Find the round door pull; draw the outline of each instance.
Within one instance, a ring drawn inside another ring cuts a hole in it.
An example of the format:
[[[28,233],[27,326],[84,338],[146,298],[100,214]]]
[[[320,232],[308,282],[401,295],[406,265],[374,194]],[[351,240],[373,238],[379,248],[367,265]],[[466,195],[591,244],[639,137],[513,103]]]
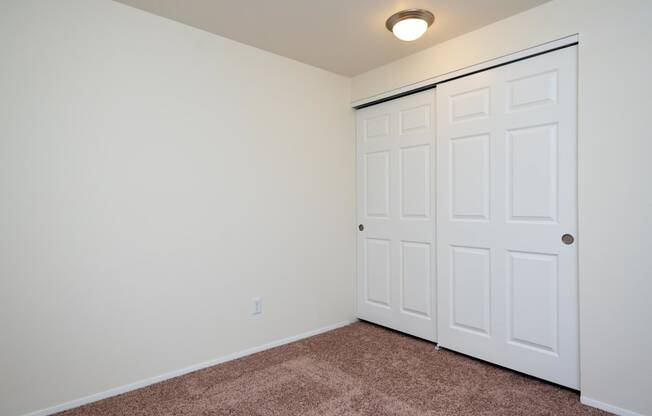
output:
[[[358,228],[360,232],[361,231],[364,231],[364,226],[363,224],[359,224]]]
[[[564,244],[569,245],[573,244],[574,241],[574,237],[570,234],[564,234],[561,239]]]

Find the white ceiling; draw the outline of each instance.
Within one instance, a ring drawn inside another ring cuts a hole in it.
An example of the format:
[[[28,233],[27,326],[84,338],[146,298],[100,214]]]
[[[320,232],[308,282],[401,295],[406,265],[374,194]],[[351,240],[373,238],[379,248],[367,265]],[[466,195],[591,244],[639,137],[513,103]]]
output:
[[[356,75],[462,34],[544,3],[549,0],[269,0],[115,0],[240,42],[337,73],[349,76]],[[413,42],[404,42],[395,38],[384,26],[385,20],[393,13],[408,8],[423,8],[435,13],[435,23],[422,38]]]

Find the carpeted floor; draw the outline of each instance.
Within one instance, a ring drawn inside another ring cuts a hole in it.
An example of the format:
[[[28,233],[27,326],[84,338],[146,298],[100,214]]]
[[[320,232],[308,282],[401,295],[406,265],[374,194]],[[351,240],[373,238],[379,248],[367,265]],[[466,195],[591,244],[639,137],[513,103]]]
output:
[[[581,405],[577,393],[448,351],[436,351],[433,344],[370,324],[359,322],[343,328],[287,345],[206,369],[62,413],[58,416],[108,415],[161,416],[173,415],[230,416],[270,416],[419,415],[603,415],[607,413]]]

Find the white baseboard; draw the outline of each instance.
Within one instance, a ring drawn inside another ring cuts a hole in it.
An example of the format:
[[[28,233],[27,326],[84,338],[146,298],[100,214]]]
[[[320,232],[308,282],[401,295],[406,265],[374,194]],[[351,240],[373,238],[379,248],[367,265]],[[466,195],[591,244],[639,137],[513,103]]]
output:
[[[271,342],[204,362],[132,383],[117,387],[101,392],[23,415],[25,416],[46,416],[67,410],[144,387],[199,370],[246,356],[326,332],[345,326],[357,321],[357,319],[351,319],[293,336]]]
[[[582,395],[580,398],[580,402],[585,405],[593,407],[621,416],[643,416],[645,415],[636,412],[625,409],[612,405],[593,399],[587,397]]]

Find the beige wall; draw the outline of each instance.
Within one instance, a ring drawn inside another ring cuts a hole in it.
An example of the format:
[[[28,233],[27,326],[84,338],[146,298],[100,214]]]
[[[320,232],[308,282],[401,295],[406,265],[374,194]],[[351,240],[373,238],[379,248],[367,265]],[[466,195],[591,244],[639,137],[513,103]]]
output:
[[[355,219],[353,117],[349,102],[574,33],[579,33],[579,164],[582,393],[586,397],[645,414],[652,414],[652,307],[652,186],[647,182],[652,175],[652,140],[649,133],[652,1],[557,0],[354,78],[350,80],[105,0],[0,1],[0,379],[0,415],[18,415],[351,318],[353,309]],[[264,314],[254,319],[250,314],[252,296],[264,297]]]
[[[579,33],[579,239],[581,354],[581,384],[583,397],[644,414],[652,414],[652,221],[652,162],[652,138],[649,125],[652,91],[652,1],[632,0],[612,2],[589,0],[557,0],[355,77],[352,86],[352,99],[357,100],[565,36]]]
[[[353,318],[353,302],[355,221],[353,110],[349,108],[351,80],[106,0],[0,0],[0,415],[19,415]],[[263,315],[251,317],[252,296],[263,296]]]

